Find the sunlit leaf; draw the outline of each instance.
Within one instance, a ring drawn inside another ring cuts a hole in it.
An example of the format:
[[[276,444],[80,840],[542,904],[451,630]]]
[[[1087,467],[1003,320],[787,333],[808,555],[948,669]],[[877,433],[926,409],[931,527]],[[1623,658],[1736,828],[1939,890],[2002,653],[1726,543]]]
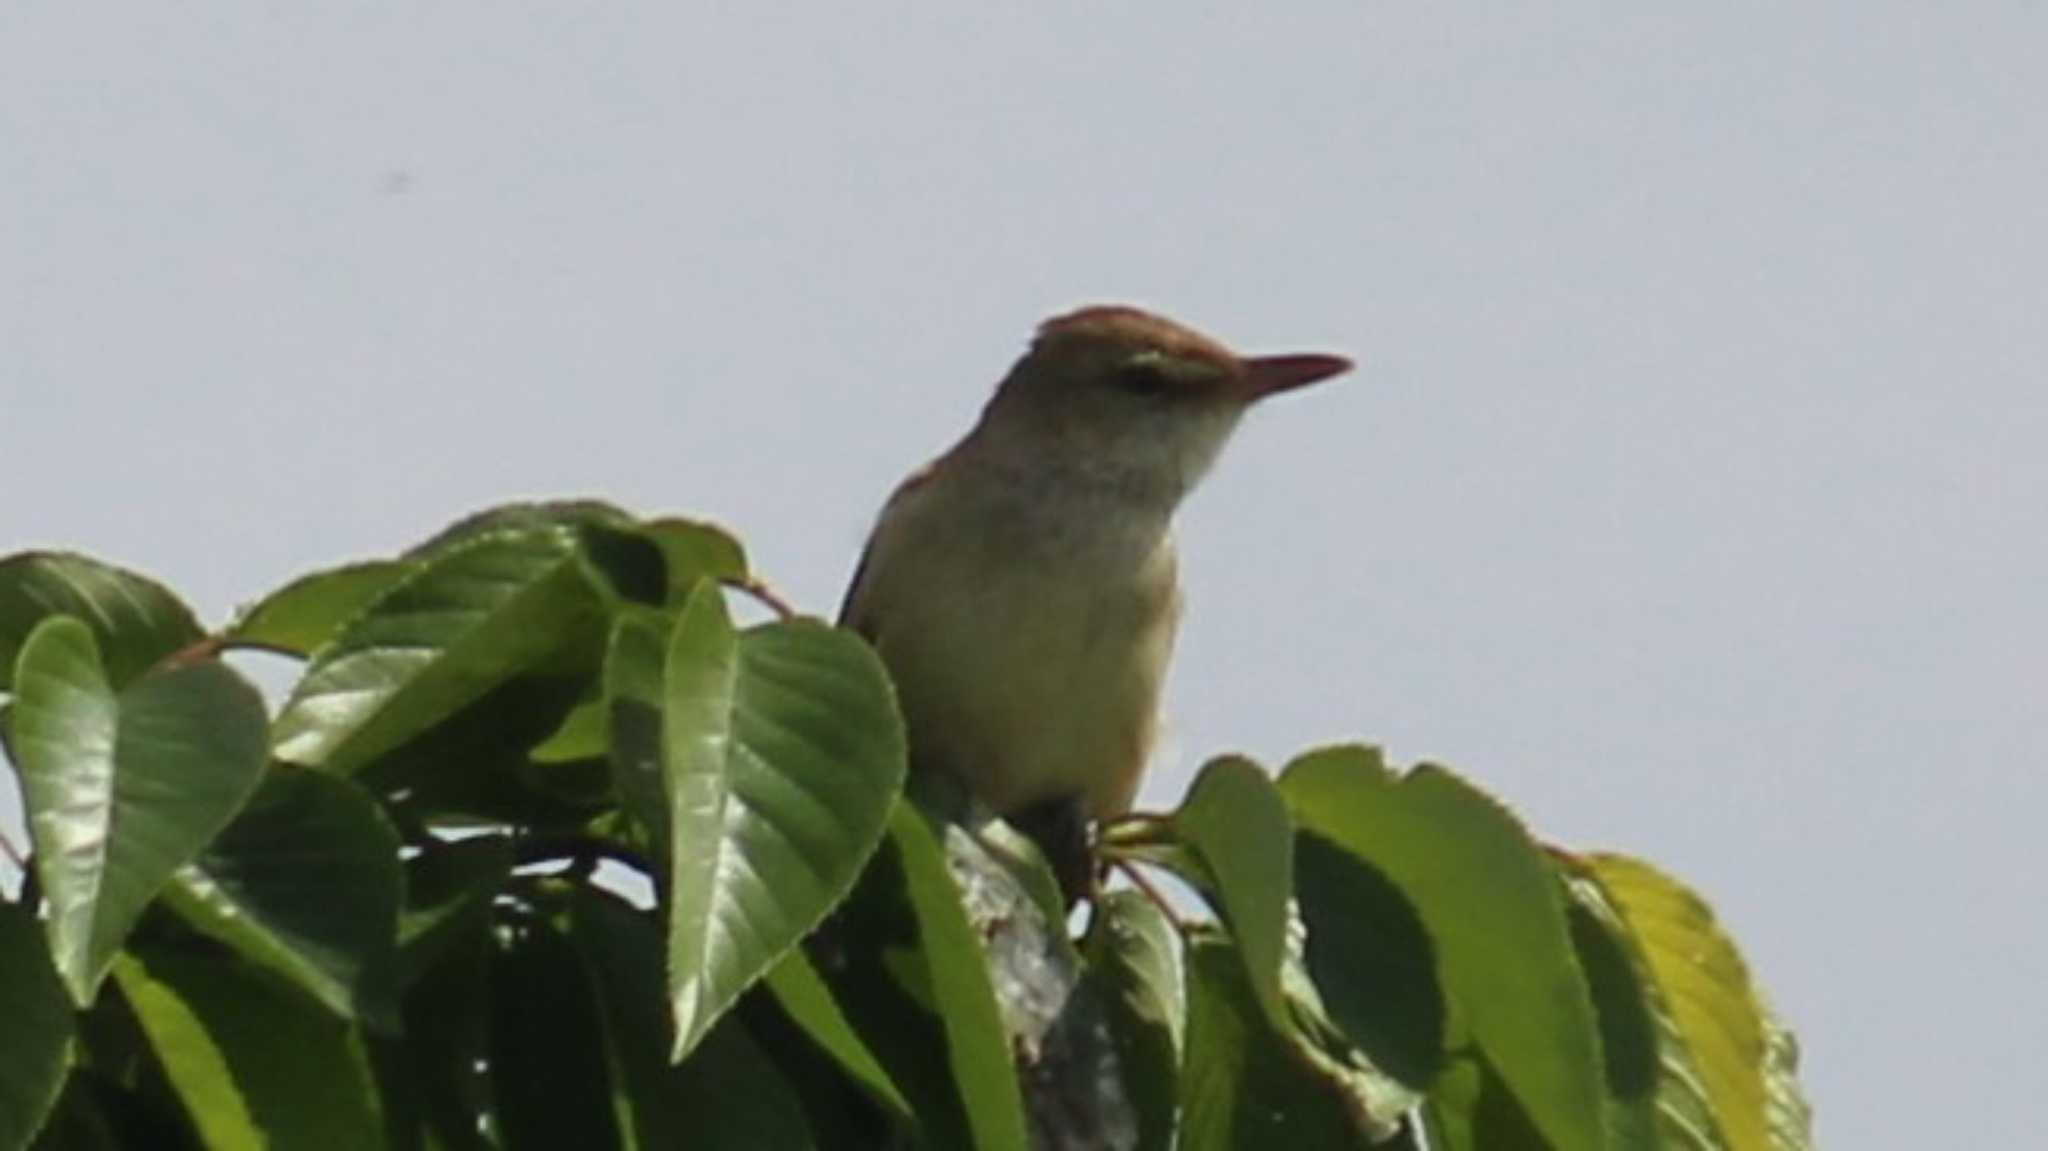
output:
[[[26,552],[0,558],[0,691],[12,686],[18,652],[38,624],[54,615],[74,616],[90,626],[112,685],[123,687],[165,657],[200,639],[204,632],[188,607],[169,591],[149,578],[83,556],[56,552]]]
[[[1436,950],[1439,980],[1480,1048],[1548,1140],[1559,1148],[1596,1149],[1607,1145],[1610,1099],[1600,1047],[1599,1021],[1572,943],[1561,879],[1518,822],[1500,805],[1444,769],[1424,766],[1401,776],[1388,771],[1376,750],[1340,746],[1294,760],[1279,783],[1299,826],[1366,862],[1395,885],[1427,927]]]
[[[668,641],[663,676],[662,761],[670,825],[668,975],[680,1059],[745,989],[774,966],[849,890],[878,842],[905,771],[904,737],[884,671],[871,650],[853,634],[812,623],[775,624],[737,634],[716,586],[705,584],[679,615]]]
[[[605,626],[605,609],[570,530],[550,528],[511,534],[484,534],[447,548],[377,598],[316,655],[276,721],[273,746],[279,759],[347,773],[417,736],[519,674],[551,659],[577,666],[594,665]]]
[[[224,633],[233,642],[306,657],[338,635],[349,621],[411,572],[414,566],[400,561],[371,561],[324,570],[301,577],[245,609]]]
[[[1626,930],[1655,993],[1652,1002],[1662,1034],[1664,1073],[1658,1095],[1665,1138],[1674,1146],[1726,1147],[1733,1151],[1784,1151],[1811,1146],[1810,1122],[1793,1073],[1782,1053],[1788,1041],[1761,1003],[1744,960],[1705,902],[1684,885],[1641,860],[1605,854],[1578,858],[1583,873],[1597,885],[1596,908],[1610,907]]]
[[[1171,822],[1180,841],[1199,859],[1204,873],[1189,877],[1207,888],[1246,965],[1250,986],[1271,1022],[1284,1027],[1287,1017],[1280,993],[1280,970],[1284,954],[1289,900],[1292,893],[1293,829],[1286,805],[1269,776],[1253,762],[1236,756],[1211,761],[1201,771]]]
[[[71,617],[55,617],[40,624],[19,653],[12,725],[39,878],[52,907],[47,925],[55,964],[77,1004],[88,1005],[114,954],[144,909],[179,867],[190,861],[233,817],[259,780],[266,759],[264,707],[257,691],[224,665],[204,663],[146,676],[117,694],[102,669],[92,631]]]

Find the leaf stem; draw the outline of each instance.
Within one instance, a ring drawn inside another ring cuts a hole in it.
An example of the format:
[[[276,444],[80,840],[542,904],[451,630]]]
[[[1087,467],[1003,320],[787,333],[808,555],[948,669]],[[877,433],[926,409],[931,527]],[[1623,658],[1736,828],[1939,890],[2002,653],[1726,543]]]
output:
[[[28,870],[28,863],[25,853],[18,848],[7,835],[4,830],[0,830],[0,854],[4,854],[11,863],[25,874]]]
[[[1146,876],[1135,861],[1125,858],[1112,859],[1112,866],[1123,874],[1139,892],[1157,907],[1182,938],[1188,937],[1192,925],[1179,914],[1167,896]]]
[[[586,871],[602,860],[609,860],[638,871],[650,878],[656,876],[652,861],[638,851],[615,842],[579,835],[530,835],[519,837],[513,844],[515,867],[566,860],[575,870]]]
[[[216,633],[206,635],[181,648],[166,655],[148,670],[150,674],[176,670],[218,658],[229,642],[226,636]]]
[[[750,596],[773,612],[780,620],[787,622],[796,618],[799,613],[791,604],[765,582],[756,576],[746,575],[735,577],[726,577],[721,582],[726,586]]]

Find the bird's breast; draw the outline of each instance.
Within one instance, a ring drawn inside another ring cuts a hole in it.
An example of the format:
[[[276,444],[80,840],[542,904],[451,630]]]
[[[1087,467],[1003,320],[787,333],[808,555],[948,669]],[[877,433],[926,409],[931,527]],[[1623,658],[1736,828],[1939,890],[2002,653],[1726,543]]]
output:
[[[1159,697],[1180,611],[1174,549],[1165,530],[1105,532],[1068,520],[1056,531],[982,514],[946,526],[932,522],[883,525],[854,598],[853,620],[875,643],[894,679],[909,731],[914,767],[947,769],[998,811],[1010,811],[1045,800],[1081,793],[1097,817],[1128,808],[1156,732]]]

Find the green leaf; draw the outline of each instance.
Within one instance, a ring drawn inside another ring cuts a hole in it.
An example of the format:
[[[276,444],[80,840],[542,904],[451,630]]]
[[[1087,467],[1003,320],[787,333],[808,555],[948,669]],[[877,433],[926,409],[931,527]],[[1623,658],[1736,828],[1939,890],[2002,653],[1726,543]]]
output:
[[[664,558],[667,571],[667,602],[674,606],[684,604],[699,580],[724,581],[744,579],[749,575],[748,559],[740,542],[723,528],[707,522],[671,517],[645,522],[638,530],[658,546]]]
[[[1453,1059],[1440,1077],[1425,1108],[1430,1146],[1435,1151],[1553,1151],[1496,1071],[1480,1055],[1470,1054]]]
[[[1811,1106],[1805,1098],[1797,1076],[1800,1057],[1796,1036],[1782,1025],[1773,1012],[1765,1008],[1766,1049],[1764,1076],[1767,1092],[1766,1110],[1774,1151],[1810,1151],[1814,1147]]]
[[[1444,993],[1438,981],[1436,950],[1416,909],[1385,873],[1316,832],[1302,831],[1296,839],[1295,885],[1305,932],[1302,961],[1330,1021],[1377,1066],[1411,1087],[1426,1089],[1443,1066],[1447,1023]]]
[[[113,965],[118,984],[173,1089],[207,1147],[225,1149],[286,1147],[294,1149],[352,1151],[380,1145],[382,1132],[367,1060],[361,1041],[342,1021],[238,964],[207,956],[162,952],[137,958],[124,954]]]
[[[621,1133],[596,990],[576,948],[559,932],[543,922],[522,923],[500,946],[490,969],[491,1014],[489,1056],[499,1132],[508,1150],[620,1146]]]
[[[1191,940],[1188,949],[1188,1038],[1181,1083],[1181,1148],[1185,1151],[1222,1151],[1266,1147],[1319,1151],[1326,1148],[1367,1148],[1375,1138],[1347,1107],[1343,1096],[1268,1019],[1246,974],[1251,966],[1228,941],[1207,934]]]
[[[1172,822],[1178,838],[1198,858],[1204,873],[1188,877],[1208,889],[1243,958],[1254,994],[1273,1025],[1285,1027],[1288,1019],[1280,988],[1280,972],[1285,953],[1288,906],[1292,892],[1293,828],[1285,802],[1269,777],[1258,765],[1239,757],[1224,757],[1205,764]]]
[[[17,661],[13,731],[39,876],[51,908],[48,928],[53,958],[76,1003],[89,1005],[113,955],[145,908],[179,867],[190,861],[231,820],[260,778],[265,763],[264,710],[259,693],[231,670],[212,662],[149,675],[116,694],[102,669],[92,631],[74,618],[57,616],[37,626]]]
[[[241,813],[195,861],[179,870],[165,892],[167,904],[194,926],[301,987],[332,1010],[348,1018],[363,1016],[382,1026],[395,1026],[396,1002],[392,974],[401,886],[398,836],[373,800],[349,781],[315,773],[288,770],[269,773]]]
[[[1160,908],[1135,891],[1118,891],[1107,894],[1096,907],[1087,938],[1088,978],[1102,988],[1126,1094],[1131,1099],[1139,1121],[1138,1151],[1166,1151],[1173,1146],[1177,1113],[1178,1073],[1184,1036],[1185,982],[1179,936]]]
[[[570,936],[593,975],[600,1002],[618,1112],[628,1119],[629,1146],[652,1149],[686,1146],[706,1149],[811,1148],[802,1103],[735,1015],[723,1018],[679,1067],[670,1065],[667,1021],[660,1007],[665,995],[660,934],[654,919],[606,893],[585,889],[572,898]]]
[[[131,1148],[149,1146],[151,1138],[161,1141],[164,1136],[162,1117],[147,1110],[135,1094],[89,1067],[74,1067],[34,1143],[7,1144],[11,1148],[31,1145],[39,1151],[127,1151]]]
[[[512,534],[485,534],[448,547],[375,600],[317,654],[275,723],[274,750],[279,759],[347,773],[416,737],[509,680],[545,662],[593,663],[605,624],[605,607],[587,572],[573,531],[551,528]]]
[[[974,1135],[973,1146],[983,1151],[1025,1147],[1025,1132],[1017,1080],[979,939],[962,906],[960,894],[948,870],[940,840],[922,816],[904,802],[893,806],[889,819],[889,838],[896,848],[906,894],[917,921],[920,963],[909,968],[940,1018],[947,1037],[948,1059]]]
[[[1761,1002],[1742,957],[1705,902],[1685,886],[1645,862],[1618,855],[1592,855],[1576,861],[1605,899],[1591,904],[1595,911],[1609,907],[1632,939],[1635,954],[1654,989],[1653,1006],[1661,1032],[1665,1072],[1658,1095],[1665,1137],[1674,1146],[1725,1147],[1735,1151],[1772,1151],[1810,1146],[1811,1133],[1792,1070],[1773,1043],[1780,1031]]]
[[[874,1099],[892,1111],[900,1119],[910,1118],[910,1105],[866,1043],[857,1034],[822,977],[800,948],[787,954],[766,976],[763,983],[781,1009],[832,1061]]]
[[[615,504],[595,499],[565,499],[544,501],[516,502],[497,505],[468,514],[404,553],[404,560],[415,561],[433,559],[460,549],[483,537],[595,526],[625,528],[635,523],[632,515]]]
[[[421,934],[408,936],[406,952],[410,976],[404,1002],[404,1041],[378,1041],[376,1067],[387,1105],[403,1132],[408,1124],[426,1136],[424,1147],[440,1151],[494,1151],[500,1144],[482,1134],[494,1122],[491,1081],[488,1073],[491,959],[495,951],[488,898],[480,904],[458,899],[451,914],[438,919]],[[466,878],[483,883],[477,874],[491,858],[487,836],[484,848],[443,858],[423,876],[414,860],[408,873],[441,889],[424,896],[417,885],[409,894],[439,904]],[[393,1148],[422,1148],[418,1139],[395,1138]],[[480,840],[464,840],[464,849]]]
[[[1375,1138],[1391,1137],[1405,1117],[1425,1100],[1422,1091],[1387,1074],[1339,1028],[1331,1022],[1319,986],[1310,976],[1303,958],[1304,931],[1298,919],[1292,925],[1289,953],[1282,968],[1282,984],[1291,1023],[1279,1032],[1294,1053],[1324,1080],[1343,1102],[1353,1127]]]
[[[84,621],[91,629],[104,658],[108,679],[117,687],[125,686],[163,658],[199,640],[204,633],[190,609],[167,589],[145,577],[77,554],[27,551],[0,559],[0,691],[11,687],[19,651],[37,625],[51,616],[68,615]]]
[[[399,561],[368,561],[312,573],[290,583],[243,610],[224,633],[232,643],[307,656],[336,637],[356,615],[412,572],[414,565]]]
[[[51,966],[41,929],[31,913],[13,904],[0,902],[0,974],[0,1020],[5,1020],[6,1041],[0,1044],[0,1148],[25,1148],[58,1099],[70,1060],[74,1036],[74,1020],[64,987]]]
[[[937,835],[925,818],[907,800],[898,802],[890,815],[889,834],[853,895],[812,942],[811,954],[850,1021],[913,1107],[920,1147],[1020,1151],[1028,1144],[1018,1078],[981,944],[966,913]]]
[[[665,702],[665,664],[673,620],[657,612],[631,609],[621,612],[614,623],[603,672],[604,719],[609,738],[609,761],[622,808],[649,844],[665,856],[670,840],[669,806],[664,775],[663,709]]]
[[[401,823],[453,828],[516,826],[567,832],[577,830],[615,805],[607,767],[602,759],[539,764],[533,751],[556,731],[592,685],[588,670],[578,674],[521,674],[501,683],[416,737],[373,760],[351,775],[352,780],[385,800]]]
[[[662,545],[639,527],[629,512],[607,502],[595,500],[564,500],[502,505],[469,515],[406,554],[409,560],[436,558],[487,535],[564,529],[575,537],[593,571],[599,574],[608,592],[646,604],[661,604],[667,590],[669,565]]]
[[[510,873],[514,860],[510,837],[499,835],[478,835],[451,842],[432,842],[405,864],[405,901],[399,919],[398,936],[404,974],[402,982],[409,986],[438,963],[443,953],[489,923],[491,906]]]
[[[669,638],[664,669],[662,758],[670,825],[668,971],[671,1004],[677,1026],[675,1058],[685,1055],[749,985],[768,971],[846,895],[879,842],[905,771],[904,737],[885,673],[871,650],[853,634],[812,623],[780,623],[736,635],[717,587],[703,584],[682,611]]]
[[[1609,1102],[1609,1146],[1625,1148],[1659,1146],[1657,1098],[1660,1079],[1658,1034],[1648,1000],[1652,993],[1641,974],[1624,926],[1616,917],[1604,916],[1586,901],[1576,899],[1566,907],[1575,950],[1596,1009]]]
[[[1423,766],[1401,777],[1388,771],[1375,749],[1340,746],[1296,759],[1284,772],[1279,785],[1299,825],[1372,866],[1396,886],[1418,913],[1435,944],[1439,979],[1477,1043],[1548,1140],[1560,1149],[1606,1147],[1609,1104],[1594,1004],[1575,954],[1559,876],[1517,821],[1494,801],[1441,768]]]

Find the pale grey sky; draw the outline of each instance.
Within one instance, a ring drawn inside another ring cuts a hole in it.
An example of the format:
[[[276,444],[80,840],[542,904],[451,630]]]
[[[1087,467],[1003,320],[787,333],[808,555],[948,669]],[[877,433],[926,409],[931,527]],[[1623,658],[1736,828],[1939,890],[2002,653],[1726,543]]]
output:
[[[1148,303],[1249,349],[1349,351],[1360,372],[1257,413],[1182,521],[1190,611],[1171,692],[1172,751],[1147,794],[1168,801],[1204,755],[1243,748],[1271,762],[1318,741],[1359,736],[1457,765],[1563,843],[1634,850],[1678,871],[1714,899],[1803,1039],[1824,1142],[1841,1148],[2031,1146],[2048,1089],[2041,897],[2048,562],[2048,14],[2023,3],[1628,6],[1455,13],[1446,6],[991,5],[833,6],[606,4],[574,14],[505,3],[89,5],[14,0],[0,18],[0,548],[74,546],[160,575],[213,619],[302,569],[402,547],[467,509],[517,496],[601,494],[643,510],[708,513],[741,530],[766,574],[803,604],[830,611],[875,508],[896,477],[961,431],[1040,315],[1090,300]]]

